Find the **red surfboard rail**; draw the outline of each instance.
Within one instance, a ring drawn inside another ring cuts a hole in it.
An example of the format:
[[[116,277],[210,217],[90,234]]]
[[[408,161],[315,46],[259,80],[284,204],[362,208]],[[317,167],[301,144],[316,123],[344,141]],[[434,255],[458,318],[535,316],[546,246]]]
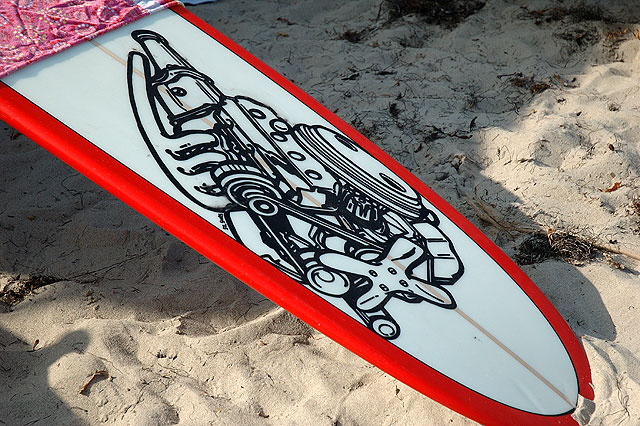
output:
[[[269,264],[258,260],[254,253],[169,196],[5,84],[0,82],[0,117],[28,137],[209,259],[321,332],[383,370],[424,394],[458,412],[483,424],[542,425],[576,425],[570,413],[559,416],[541,416],[515,409],[486,397],[448,378],[382,338],[372,338],[372,333],[363,333],[362,325]],[[480,231],[421,181],[371,142],[307,94],[228,38],[182,7],[172,7],[173,11],[221,43],[323,117],[419,192],[489,254],[522,289],[554,328],[573,362],[581,395],[589,400],[594,398],[588,361],[584,350],[563,318],[545,296],[514,262]]]

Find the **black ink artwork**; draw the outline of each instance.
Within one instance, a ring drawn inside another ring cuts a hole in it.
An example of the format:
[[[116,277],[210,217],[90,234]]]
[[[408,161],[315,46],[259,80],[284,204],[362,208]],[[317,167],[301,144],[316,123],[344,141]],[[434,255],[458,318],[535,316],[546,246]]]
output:
[[[450,240],[439,228],[439,219],[416,192],[387,168],[343,134],[320,124],[291,123],[266,104],[253,98],[223,94],[210,77],[199,71],[171,47],[163,37],[152,31],[135,31],[131,34],[143,50],[130,52],[128,60],[128,82],[131,103],[139,129],[151,152],[166,175],[190,200],[207,209],[217,212],[221,227],[252,251],[287,275],[329,300],[343,299],[368,327],[386,339],[396,339],[402,330],[387,309],[390,302],[426,303],[452,310],[457,304],[447,287],[455,283],[463,273],[463,266]]]

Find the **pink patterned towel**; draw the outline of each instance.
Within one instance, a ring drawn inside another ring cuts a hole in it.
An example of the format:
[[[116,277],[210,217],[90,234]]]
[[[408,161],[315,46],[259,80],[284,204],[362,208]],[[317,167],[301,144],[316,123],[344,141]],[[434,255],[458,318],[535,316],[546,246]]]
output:
[[[90,39],[143,17],[155,11],[178,4],[178,0],[0,0],[0,78],[29,64],[83,41]]]

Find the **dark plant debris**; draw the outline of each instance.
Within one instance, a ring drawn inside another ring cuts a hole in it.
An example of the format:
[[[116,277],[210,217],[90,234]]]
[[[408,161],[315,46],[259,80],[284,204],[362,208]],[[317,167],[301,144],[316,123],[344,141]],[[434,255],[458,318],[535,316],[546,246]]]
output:
[[[585,25],[583,24],[579,26],[565,26],[561,29],[555,32],[554,31],[554,36],[566,41],[574,43],[578,46],[588,46],[596,44],[600,39],[600,35],[596,27],[592,25]]]
[[[619,28],[616,30],[608,32],[605,38],[608,42],[617,43],[632,36],[640,41],[640,29],[631,30],[628,26],[624,28]]]
[[[394,118],[397,118],[399,115],[401,111],[398,106],[397,103],[393,102],[395,103],[389,103],[389,111],[390,115]]]
[[[423,139],[423,142],[427,143],[430,142],[446,137],[447,135],[443,130],[435,126],[431,125],[425,130],[425,131]]]
[[[371,30],[367,28],[359,31],[355,30],[348,30],[339,35],[339,39],[347,41],[353,43],[357,43],[361,42],[370,31]]]
[[[634,197],[631,202],[631,214],[634,215],[636,220],[638,224],[638,231],[640,231],[640,197]]]
[[[607,259],[613,259],[612,255],[620,255],[640,261],[640,253],[635,252],[619,247],[617,240],[610,240],[605,244],[597,242],[595,237],[585,237],[573,232],[550,229],[543,231],[537,226],[532,226],[522,223],[511,222],[502,217],[493,207],[482,201],[474,189],[474,196],[473,201],[469,196],[465,196],[466,200],[473,208],[480,219],[498,228],[508,232],[516,232],[529,235],[518,247],[514,257],[517,263],[524,265],[539,263],[551,258],[560,258],[571,264],[583,264],[599,255]],[[635,206],[636,214],[640,215],[640,199]],[[618,266],[613,265],[619,269],[625,269]]]
[[[375,142],[376,137],[379,133],[378,125],[375,122],[370,124],[365,122],[361,117],[356,117],[351,120],[351,125],[360,133],[368,139]]]
[[[640,218],[640,197],[639,197],[632,199],[632,206],[634,214]]]
[[[276,20],[287,25],[295,25],[296,23],[291,21],[287,18],[283,17],[277,17]]]
[[[474,0],[385,0],[385,4],[391,19],[396,19],[406,15],[413,14],[418,15],[428,23],[440,25],[446,28],[453,28],[466,18],[484,7],[485,2]]]
[[[587,21],[595,21],[610,22],[615,21],[613,17],[598,6],[589,6],[581,4],[574,7],[561,7],[547,8],[528,11],[527,16],[534,19],[536,25],[560,21],[569,20],[575,23]]]
[[[426,130],[425,128],[424,136],[422,142],[426,143],[430,142],[447,137],[453,137],[464,140],[473,138],[470,133],[460,133],[456,130],[449,132],[444,131],[444,130],[430,124]]]
[[[356,73],[351,73],[351,74],[347,76],[342,78],[341,80],[345,81],[352,80],[356,80],[360,77],[360,73],[354,72]]]
[[[548,237],[542,234],[533,234],[525,239],[519,246],[515,258],[516,262],[521,265],[529,265],[543,262],[544,261],[556,257],[557,255],[551,248]]]
[[[37,289],[56,282],[60,281],[60,279],[55,277],[43,275],[35,275],[25,277],[20,275],[10,279],[0,290],[0,301],[8,305],[12,306],[17,304],[35,292]]]
[[[522,73],[518,72],[513,74],[512,74],[508,81],[513,86],[527,90],[533,95],[542,93],[551,87],[551,84],[548,82],[535,79],[533,75],[529,76],[524,76]]]
[[[587,238],[565,231],[558,231],[550,230],[547,234],[541,233],[534,233],[523,241],[518,248],[518,252],[515,257],[517,263],[524,265],[528,265],[542,262],[549,259],[563,259],[568,262],[574,264],[579,264],[594,258],[598,250],[594,242]]]
[[[555,231],[548,233],[548,240],[553,251],[566,260],[571,263],[578,263],[589,260],[594,258],[597,251],[595,244],[587,238],[567,232],[559,231]]]

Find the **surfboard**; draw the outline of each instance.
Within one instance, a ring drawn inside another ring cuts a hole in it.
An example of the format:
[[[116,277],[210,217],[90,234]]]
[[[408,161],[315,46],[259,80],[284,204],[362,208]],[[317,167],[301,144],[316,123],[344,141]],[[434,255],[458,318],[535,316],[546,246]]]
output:
[[[572,417],[580,396],[593,400],[589,366],[584,350],[562,317],[530,279],[482,233],[427,186],[330,111],[226,37],[181,7],[172,7],[31,64],[2,79],[0,87],[0,117],[21,132],[222,267],[304,321],[373,364],[431,398],[482,424],[576,425]]]

